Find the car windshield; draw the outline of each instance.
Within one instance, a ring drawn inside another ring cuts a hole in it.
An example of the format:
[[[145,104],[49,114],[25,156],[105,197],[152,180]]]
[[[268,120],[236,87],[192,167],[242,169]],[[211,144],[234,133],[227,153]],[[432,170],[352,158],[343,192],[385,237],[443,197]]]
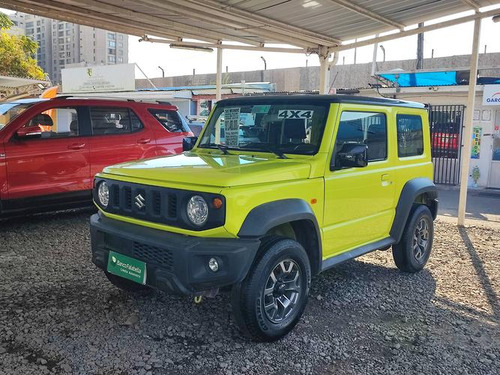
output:
[[[283,156],[283,153],[312,155],[318,151],[321,141],[328,111],[328,104],[304,104],[304,100],[298,101],[292,99],[288,101],[266,100],[249,104],[225,104],[217,106],[203,134],[199,147],[229,150],[242,150],[270,152]]]
[[[25,103],[7,102],[0,104],[0,131],[15,118],[18,116],[28,108],[35,103]]]

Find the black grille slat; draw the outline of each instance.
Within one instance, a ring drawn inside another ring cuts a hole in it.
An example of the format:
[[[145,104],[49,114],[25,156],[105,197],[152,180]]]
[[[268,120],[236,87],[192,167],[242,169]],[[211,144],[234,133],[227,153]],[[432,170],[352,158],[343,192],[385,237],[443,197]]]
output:
[[[161,215],[161,207],[162,209],[161,200],[161,193],[158,191],[153,191],[153,198],[152,211],[154,215],[159,216]]]
[[[168,215],[170,218],[174,218],[177,217],[177,196],[174,194],[168,194]]]
[[[130,187],[126,186],[125,185],[122,189],[123,197],[123,208],[127,210],[131,210],[132,208],[132,190]]]
[[[172,269],[173,261],[172,255],[170,251],[166,249],[155,246],[144,244],[145,243],[133,242],[133,257],[148,263],[153,263],[167,268],[168,269]]]

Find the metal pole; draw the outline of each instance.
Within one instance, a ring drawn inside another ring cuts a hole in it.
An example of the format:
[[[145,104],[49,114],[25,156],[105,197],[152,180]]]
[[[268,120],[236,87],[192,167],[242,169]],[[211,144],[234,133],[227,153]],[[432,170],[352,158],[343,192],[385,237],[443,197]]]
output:
[[[474,29],[472,49],[470,64],[469,86],[467,106],[465,117],[465,126],[463,136],[462,138],[464,143],[461,155],[460,193],[459,197],[458,218],[458,225],[463,227],[465,219],[467,194],[469,171],[469,167],[471,155],[472,132],[473,116],[475,104],[477,73],[478,66],[479,44],[481,24],[481,19],[476,19],[474,23]]]
[[[418,70],[423,69],[424,51],[424,35],[423,33],[419,33],[417,37],[417,57],[416,70]],[[419,23],[418,26],[420,28],[424,27],[424,23]]]
[[[376,66],[377,57],[378,47],[378,43],[375,43],[374,45],[372,62],[371,75],[372,77],[375,76]],[[377,34],[376,37],[377,39],[379,36],[379,34]]]
[[[221,100],[222,92],[222,48],[220,47],[218,48],[217,49],[217,61],[216,82],[216,99],[217,101]]]
[[[330,53],[326,47],[321,47],[319,55],[320,63],[320,77],[319,94],[327,94],[329,87],[329,61],[328,61]]]

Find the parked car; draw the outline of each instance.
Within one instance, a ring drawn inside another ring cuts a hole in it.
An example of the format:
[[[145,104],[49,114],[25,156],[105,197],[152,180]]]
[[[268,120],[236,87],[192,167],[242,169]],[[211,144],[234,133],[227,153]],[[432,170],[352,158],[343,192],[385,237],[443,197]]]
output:
[[[81,206],[91,203],[93,177],[106,166],[122,162],[164,155],[170,155],[182,152],[182,138],[192,134],[177,112],[177,108],[170,105],[122,100],[107,100],[60,97],[53,99],[31,99],[0,103],[0,216],[27,211],[39,211]]]
[[[430,256],[433,239],[433,222],[437,213],[437,191],[434,183],[428,115],[424,105],[396,100],[343,96],[237,97],[219,101],[193,149],[193,138],[186,138],[184,155],[159,158],[107,167],[95,179],[94,197],[100,211],[91,217],[92,260],[117,287],[136,292],[150,287],[187,295],[213,295],[218,288],[232,287],[232,310],[237,323],[243,333],[258,341],[274,341],[286,335],[300,319],[306,305],[312,276],[343,262],[375,250],[391,249],[395,263],[401,271],[413,273],[422,270]]]

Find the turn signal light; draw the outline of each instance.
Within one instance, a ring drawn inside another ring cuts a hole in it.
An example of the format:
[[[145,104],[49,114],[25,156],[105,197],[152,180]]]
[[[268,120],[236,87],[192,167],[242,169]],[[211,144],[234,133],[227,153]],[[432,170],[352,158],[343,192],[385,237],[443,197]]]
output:
[[[218,198],[214,198],[212,203],[214,208],[216,209],[220,209],[222,207],[223,203],[222,199]]]

